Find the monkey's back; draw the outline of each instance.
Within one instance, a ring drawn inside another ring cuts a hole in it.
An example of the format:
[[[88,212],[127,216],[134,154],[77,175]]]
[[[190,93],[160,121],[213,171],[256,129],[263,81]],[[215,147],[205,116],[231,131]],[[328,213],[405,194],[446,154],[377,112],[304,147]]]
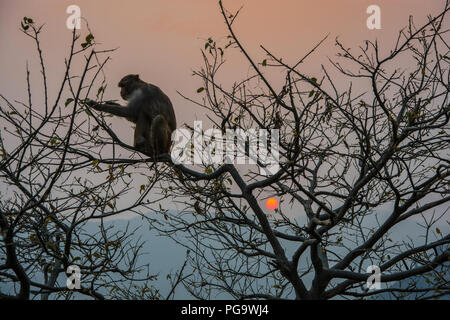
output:
[[[172,104],[168,96],[158,87],[152,84],[148,83],[140,89],[144,92],[146,108],[151,114],[152,119],[161,113],[166,119],[171,130],[174,131],[176,128],[176,119],[174,109]]]

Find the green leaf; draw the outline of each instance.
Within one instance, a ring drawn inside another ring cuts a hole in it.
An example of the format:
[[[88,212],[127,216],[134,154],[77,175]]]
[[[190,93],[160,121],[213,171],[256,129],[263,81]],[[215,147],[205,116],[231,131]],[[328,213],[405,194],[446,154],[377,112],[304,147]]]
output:
[[[65,107],[66,107],[73,101],[75,100],[72,98],[68,98],[65,103]]]
[[[202,93],[200,92],[204,91],[205,88],[203,87],[201,87],[197,89],[197,93]]]
[[[58,138],[56,137],[52,137],[50,141],[51,146],[52,145],[56,145],[58,141]]]
[[[94,38],[95,37],[91,34],[88,34],[85,39],[86,39],[86,43],[89,44],[91,44],[91,42]]]
[[[315,91],[313,90],[311,90],[308,97],[309,97],[309,98],[313,96]]]
[[[264,59],[262,62],[262,66],[266,66],[267,64],[267,59]]]
[[[311,77],[311,81],[314,83],[317,83],[317,78],[313,77],[312,79]]]

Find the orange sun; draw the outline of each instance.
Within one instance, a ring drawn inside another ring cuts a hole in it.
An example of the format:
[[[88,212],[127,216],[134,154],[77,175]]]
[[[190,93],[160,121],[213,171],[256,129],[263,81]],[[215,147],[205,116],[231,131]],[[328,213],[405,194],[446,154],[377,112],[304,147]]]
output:
[[[278,208],[278,200],[277,200],[274,198],[270,198],[266,200],[266,207],[270,210],[274,210]]]

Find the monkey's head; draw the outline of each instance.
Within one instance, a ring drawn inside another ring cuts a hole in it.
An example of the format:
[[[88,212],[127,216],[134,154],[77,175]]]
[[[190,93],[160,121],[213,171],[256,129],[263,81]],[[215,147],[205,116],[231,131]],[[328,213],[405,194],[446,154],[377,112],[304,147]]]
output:
[[[118,85],[121,89],[120,93],[121,97],[125,100],[128,100],[132,92],[138,88],[142,82],[142,80],[140,79],[138,74],[130,74],[123,77],[118,84]]]

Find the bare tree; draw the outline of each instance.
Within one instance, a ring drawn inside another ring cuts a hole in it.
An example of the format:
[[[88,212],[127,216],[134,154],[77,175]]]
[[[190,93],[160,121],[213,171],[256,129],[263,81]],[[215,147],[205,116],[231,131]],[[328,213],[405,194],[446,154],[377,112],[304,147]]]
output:
[[[119,230],[105,220],[125,212],[145,211],[151,201],[144,202],[150,187],[135,188],[131,172],[133,163],[115,164],[117,143],[105,144],[99,134],[99,126],[80,104],[81,98],[89,96],[94,83],[101,82],[95,96],[101,99],[106,87],[103,69],[112,50],[95,50],[94,36],[90,33],[83,39],[74,29],[68,57],[65,61],[65,72],[53,102],[48,90],[47,70],[39,36],[42,30],[31,18],[25,17],[21,25],[23,33],[34,41],[39,58],[43,87],[43,97],[32,95],[28,64],[26,75],[28,100],[24,102],[9,99],[1,94],[0,118],[2,122],[0,149],[2,157],[0,163],[0,235],[0,298],[34,299],[60,298],[81,298],[85,295],[96,299],[113,298],[127,299],[131,298],[160,299],[163,295],[152,285],[157,275],[149,273],[149,262],[142,263],[144,241],[134,236],[136,229],[128,226]],[[66,281],[68,277],[76,284],[74,275],[65,273],[72,264],[80,268],[80,287],[68,288]],[[132,191],[133,197],[119,209],[117,203]],[[113,155],[111,159],[98,160],[105,149]]]
[[[89,34],[80,50],[73,49],[79,38],[75,35],[63,82],[71,95],[62,103],[62,88],[54,105],[45,103],[45,113],[32,111],[31,94],[28,103],[19,103],[20,110],[3,97],[7,110],[2,107],[1,117],[9,124],[9,130],[2,131],[2,182],[11,186],[12,190],[2,195],[1,224],[6,261],[0,267],[2,282],[19,282],[17,297],[29,297],[31,288],[38,294],[58,291],[67,296],[72,291],[52,285],[48,278],[44,284],[32,280],[41,260],[61,274],[70,263],[82,266],[85,287],[78,291],[92,295],[109,285],[103,278],[116,271],[125,279],[138,270],[134,258],[128,259],[128,268],[120,269],[119,264],[126,256],[120,233],[110,238],[104,229],[98,237],[82,237],[83,222],[131,212],[142,215],[153,227],[188,249],[188,261],[172,280],[173,289],[181,283],[196,298],[230,297],[240,299],[325,299],[354,297],[361,298],[386,294],[398,298],[438,298],[448,294],[448,265],[450,236],[436,227],[448,211],[449,187],[449,58],[450,52],[443,23],[450,8],[449,0],[441,13],[417,28],[411,19],[407,28],[400,31],[396,45],[387,56],[382,56],[378,43],[368,41],[355,53],[336,40],[339,61],[330,61],[341,76],[348,80],[347,90],[341,91],[324,65],[315,77],[302,73],[302,64],[325,39],[292,66],[262,47],[268,57],[259,64],[252,59],[232,29],[239,12],[229,13],[219,0],[220,9],[229,31],[225,44],[208,38],[203,51],[204,67],[194,73],[202,80],[201,99],[188,99],[205,109],[213,127],[221,132],[231,129],[252,130],[279,130],[280,170],[268,176],[260,175],[259,166],[242,166],[234,163],[189,165],[174,163],[170,155],[160,156],[157,163],[120,140],[103,117],[89,112],[81,105],[84,99],[93,97],[92,88],[98,84],[97,99],[102,100],[107,85],[101,70],[109,58],[100,59],[110,51],[98,50]],[[218,73],[225,65],[226,50],[239,49],[253,71],[249,76],[228,88],[220,83]],[[367,290],[368,266],[379,266],[382,288]],[[86,57],[84,71],[77,77],[69,73],[72,56]],[[403,237],[395,234],[410,220],[421,221],[419,232]],[[267,76],[270,69],[283,70],[284,82],[278,89]],[[280,204],[276,211],[267,213],[261,202],[269,196],[276,196]],[[36,39],[40,30],[26,19],[25,32]],[[144,286],[142,298],[158,298],[157,292]],[[125,289],[112,297],[138,297],[136,292]],[[171,210],[166,200],[180,203],[184,210]],[[6,133],[18,143],[5,145]],[[109,254],[116,248],[120,258]]]
[[[186,179],[172,179],[172,196],[187,206],[184,211],[171,214],[160,231],[172,236],[191,250],[190,262],[195,274],[183,282],[194,297],[211,298],[219,294],[239,299],[265,298],[328,299],[339,297],[427,298],[448,297],[448,265],[450,236],[443,233],[437,225],[449,213],[449,188],[449,62],[448,30],[443,29],[444,21],[448,19],[449,1],[439,15],[432,17],[422,27],[416,27],[411,17],[407,27],[399,32],[396,46],[384,57],[377,42],[366,41],[357,53],[347,48],[337,39],[338,61],[330,61],[337,74],[348,81],[348,88],[341,93],[331,73],[322,65],[321,76],[312,77],[301,71],[302,64],[325,39],[292,66],[261,45],[268,58],[260,63],[254,62],[236,35],[232,25],[239,12],[229,13],[219,1],[221,11],[229,32],[226,43],[217,42],[210,38],[205,44],[203,68],[195,73],[204,85],[197,91],[204,96],[200,99],[186,98],[204,108],[214,127],[223,131],[227,129],[279,129],[280,143],[280,170],[267,178],[258,171],[234,164],[204,166],[203,173],[185,172]],[[248,77],[228,88],[220,83],[218,73],[225,64],[226,49],[236,48],[248,62],[252,72]],[[368,266],[379,266],[382,288],[368,290],[367,280],[374,280]],[[273,213],[267,213],[262,201],[269,196],[277,196],[281,206]],[[284,74],[285,83],[277,88],[266,75],[273,69]],[[402,237],[397,234],[411,219],[419,224],[414,233]]]

